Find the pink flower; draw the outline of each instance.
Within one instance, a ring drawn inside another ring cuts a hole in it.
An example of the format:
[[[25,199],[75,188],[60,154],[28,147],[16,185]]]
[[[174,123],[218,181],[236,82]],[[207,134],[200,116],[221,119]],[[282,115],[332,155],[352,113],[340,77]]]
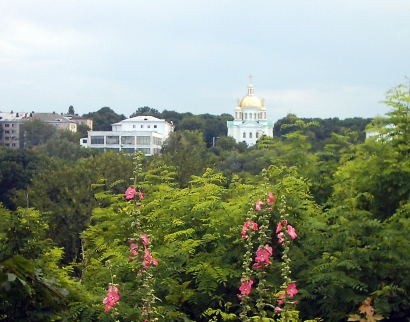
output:
[[[290,225],[287,226],[287,231],[289,235],[292,239],[295,239],[297,236],[295,229]]]
[[[148,245],[149,244],[149,240],[147,234],[141,234],[142,241],[144,245]]]
[[[132,243],[130,246],[130,252],[132,255],[136,255],[138,254],[137,247],[138,249],[138,244]]]
[[[244,239],[248,238],[247,237],[246,235],[247,229],[251,228],[252,229],[255,231],[258,230],[258,226],[257,223],[253,222],[252,220],[248,220],[244,225],[241,232],[243,240]]]
[[[254,264],[253,267],[253,268],[258,269],[265,267],[264,266],[263,262],[258,262]]]
[[[272,247],[267,244],[263,247],[266,249],[270,256],[273,254],[273,251]]]
[[[284,241],[284,237],[283,239],[284,234],[285,233],[281,232],[276,236],[278,237],[278,241],[279,243],[283,243]]]
[[[269,253],[267,250],[259,248],[256,252],[255,262],[263,262],[267,264],[271,264],[271,263],[269,259],[270,254]]]
[[[261,209],[261,205],[263,205],[263,203],[261,199],[259,199],[256,203],[255,209],[256,211],[260,211]]]
[[[279,222],[276,229],[276,233],[278,233],[282,230],[282,226],[281,222]]]
[[[278,304],[282,305],[284,304],[283,299],[285,297],[285,293],[280,293],[277,300]]]
[[[147,269],[150,267],[150,264],[154,264],[152,265],[157,266],[158,264],[157,260],[153,257],[152,256],[148,249],[145,249],[144,256],[143,264],[142,262],[144,268]]]
[[[139,199],[142,199],[140,200],[144,199],[144,196],[141,190],[139,190]]]
[[[271,205],[273,204],[275,200],[272,192],[269,192],[268,195],[268,204],[272,204]]]
[[[125,192],[125,198],[128,200],[133,199],[136,193],[136,190],[134,188],[130,187],[129,186]]]
[[[252,280],[248,279],[248,280],[242,283],[239,289],[240,290],[242,295],[248,295],[251,291],[252,286],[253,282]]]
[[[291,283],[287,285],[286,293],[291,297],[292,297],[298,293],[298,291],[296,287],[296,284],[295,283]]]
[[[118,293],[118,289],[116,286],[110,285],[108,287],[107,297],[103,300],[103,304],[106,304],[105,308],[105,312],[109,311],[115,304],[115,303],[119,301],[120,297]]]
[[[277,313],[282,311],[282,309],[278,307],[275,307],[274,309],[276,313],[277,311]]]

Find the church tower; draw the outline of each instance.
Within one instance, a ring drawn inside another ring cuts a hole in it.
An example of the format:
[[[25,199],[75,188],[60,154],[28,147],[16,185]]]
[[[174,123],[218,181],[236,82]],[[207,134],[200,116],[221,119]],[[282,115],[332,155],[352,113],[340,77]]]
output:
[[[247,95],[240,100],[238,98],[238,105],[235,109],[234,114],[234,121],[227,121],[228,135],[234,138],[238,144],[240,142],[245,142],[250,146],[256,144],[256,142],[263,134],[273,138],[273,122],[267,120],[267,110],[264,104],[264,100],[259,99],[258,97],[254,95],[254,87],[252,83],[252,75],[251,77],[251,81],[247,89]]]

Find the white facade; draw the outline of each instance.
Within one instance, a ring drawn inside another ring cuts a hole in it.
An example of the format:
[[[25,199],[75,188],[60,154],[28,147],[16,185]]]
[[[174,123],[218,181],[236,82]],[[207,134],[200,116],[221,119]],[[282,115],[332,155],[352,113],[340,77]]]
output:
[[[228,131],[227,135],[233,137],[237,143],[244,142],[250,146],[256,144],[256,141],[263,135],[273,137],[273,122],[267,120],[267,111],[264,105],[264,100],[259,99],[258,97],[254,95],[254,88],[251,82],[248,86],[248,93],[242,100],[238,100],[239,105],[235,108],[234,119],[235,120],[227,122]]]
[[[124,120],[118,123],[112,124],[112,131],[88,131],[88,136],[86,144],[83,139],[80,140],[81,144],[91,148],[103,150],[124,151],[124,152],[133,153],[137,150],[141,151],[147,155],[154,155],[159,154],[164,140],[168,138],[169,134],[173,131],[173,126],[164,120],[149,116],[138,116],[136,117]]]

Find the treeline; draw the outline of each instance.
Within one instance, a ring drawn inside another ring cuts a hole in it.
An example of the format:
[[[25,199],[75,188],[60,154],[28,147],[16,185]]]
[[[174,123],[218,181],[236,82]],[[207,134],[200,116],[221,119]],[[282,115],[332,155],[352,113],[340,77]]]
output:
[[[281,136],[263,137],[252,148],[220,134],[215,147],[207,144],[203,129],[183,129],[202,116],[187,115],[170,120],[180,129],[171,134],[160,155],[137,160],[134,155],[113,152],[97,153],[81,147],[64,133],[53,133],[53,140],[46,140],[33,149],[22,150],[0,149],[0,216],[0,321],[138,321],[144,311],[144,270],[140,263],[130,260],[130,237],[135,236],[136,219],[143,232],[149,235],[151,252],[159,264],[152,270],[156,312],[160,321],[209,321],[214,314],[219,321],[238,321],[241,310],[238,297],[243,267],[243,256],[247,250],[240,232],[249,217],[255,218],[255,204],[258,199],[266,200],[267,192],[272,191],[276,198],[264,227],[274,251],[265,275],[269,297],[261,299],[266,303],[266,318],[277,319],[277,294],[283,282],[280,272],[284,259],[279,255],[282,246],[275,232],[284,210],[288,221],[297,231],[298,237],[289,247],[291,277],[300,291],[295,298],[300,319],[305,320],[320,317],[325,321],[346,321],[349,314],[354,313],[365,299],[372,297],[376,312],[392,321],[406,321],[410,315],[410,305],[408,268],[410,264],[410,244],[405,232],[410,229],[410,159],[409,88],[400,86],[389,91],[385,102],[392,110],[384,116],[372,119],[367,129],[379,132],[380,136],[365,140],[352,127],[363,130],[365,121],[352,119],[350,128],[343,121],[335,120],[335,131],[327,135],[330,126],[322,132],[314,132],[322,126],[318,120],[303,120],[289,114],[280,126]],[[119,284],[120,300],[113,311],[105,313],[103,301],[109,283]],[[124,198],[124,192],[133,184],[144,196],[135,205]],[[247,266],[257,286],[260,275],[251,263]],[[249,313],[257,312],[257,303],[250,302]],[[150,109],[139,113],[153,113]]]

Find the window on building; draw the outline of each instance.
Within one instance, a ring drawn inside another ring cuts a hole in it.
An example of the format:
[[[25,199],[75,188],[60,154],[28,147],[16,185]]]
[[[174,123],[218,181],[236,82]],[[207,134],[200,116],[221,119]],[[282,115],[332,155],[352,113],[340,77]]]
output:
[[[17,125],[13,123],[12,126],[13,127],[15,127]]]
[[[245,119],[247,119],[247,113],[245,113]]]
[[[147,128],[150,128],[150,125],[147,125]]]
[[[150,145],[151,141],[150,143],[150,136],[137,136],[137,145]]]
[[[143,152],[145,154],[150,154],[150,148],[137,148],[137,150]]]
[[[144,125],[141,125],[141,128],[144,128]]]
[[[122,151],[126,153],[133,154],[135,151],[135,149],[133,148],[123,148]]]
[[[12,143],[12,146],[15,147],[17,146],[16,143]]]
[[[7,134],[11,132],[9,130],[5,130],[4,133]]]
[[[135,137],[133,136],[122,136],[121,139],[121,144],[126,145],[135,145]]]
[[[157,137],[153,137],[153,145],[161,145],[162,143],[162,139]]]
[[[252,132],[249,133],[249,138],[252,138]]]
[[[10,124],[6,123],[5,126],[6,127],[10,127]]]
[[[91,144],[104,144],[104,136],[91,136]]]
[[[259,138],[259,132],[256,132],[256,138]]]
[[[119,136],[107,136],[106,139],[106,144],[119,144]]]
[[[243,132],[243,138],[246,138],[246,132]]]
[[[250,119],[252,119],[252,113],[250,113],[249,116]]]
[[[14,130],[11,130],[13,131],[10,133],[14,134],[18,131]]]
[[[157,125],[154,125],[154,128],[157,128]]]
[[[133,128],[136,128],[136,125],[133,125]]]
[[[7,135],[4,139],[7,141],[11,140],[10,139],[9,135],[8,137]]]
[[[6,143],[5,146],[10,146],[10,144],[8,143]]]

